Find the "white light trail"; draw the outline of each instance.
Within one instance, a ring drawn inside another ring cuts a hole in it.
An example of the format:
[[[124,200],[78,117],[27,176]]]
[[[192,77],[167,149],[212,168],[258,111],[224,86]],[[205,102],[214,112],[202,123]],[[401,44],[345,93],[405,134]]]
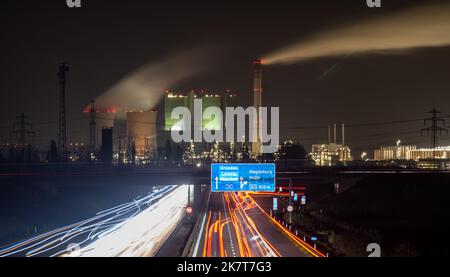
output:
[[[154,256],[161,246],[174,230],[184,215],[184,208],[187,204],[187,186],[181,186],[157,202],[156,204],[124,222],[119,228],[103,236],[89,245],[80,249],[80,256],[97,257],[105,257],[124,256],[128,257],[141,256]]]
[[[175,228],[178,223],[182,220],[188,200],[187,195],[188,186],[175,186],[171,185],[149,194],[135,198],[134,200],[100,212],[93,217],[80,222],[63,227],[29,239],[0,250],[0,257],[11,256],[143,256],[154,256]],[[73,251],[74,245],[79,246]]]

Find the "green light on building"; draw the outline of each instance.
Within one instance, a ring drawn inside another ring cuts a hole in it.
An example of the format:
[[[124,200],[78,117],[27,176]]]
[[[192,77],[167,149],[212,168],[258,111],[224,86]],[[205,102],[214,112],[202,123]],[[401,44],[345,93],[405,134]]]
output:
[[[173,119],[171,118],[171,114],[174,109],[178,107],[186,107],[187,105],[188,97],[182,95],[168,94],[165,97],[164,101],[165,121],[165,130],[168,131],[173,130],[171,129],[178,130],[182,130],[184,126],[177,126],[177,124],[179,120],[177,119]]]
[[[205,97],[207,96],[203,97],[202,98],[202,106],[203,114],[207,108],[212,107],[217,107],[222,110],[222,100],[223,98],[219,96],[211,96]],[[203,119],[202,122],[202,129],[205,130],[220,130],[221,128],[221,123],[220,118],[213,118],[211,119]]]

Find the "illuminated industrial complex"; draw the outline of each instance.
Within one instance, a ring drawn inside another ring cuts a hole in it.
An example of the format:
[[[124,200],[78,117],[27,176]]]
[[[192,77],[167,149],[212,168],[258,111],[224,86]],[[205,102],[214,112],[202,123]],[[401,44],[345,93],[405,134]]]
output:
[[[216,107],[225,113],[221,123],[219,118],[202,118],[200,130],[209,130],[214,131],[222,129],[226,130],[226,107],[235,107],[240,106],[236,94],[230,90],[218,92],[199,91],[191,90],[185,93],[166,90],[162,101],[155,109],[147,111],[131,111],[114,108],[96,108],[94,102],[88,107],[83,110],[86,119],[90,119],[90,142],[86,148],[90,151],[90,160],[97,160],[103,152],[112,153],[114,163],[130,163],[145,164],[152,160],[157,159],[159,146],[168,142],[170,131],[180,131],[185,130],[184,122],[171,116],[175,108],[184,107],[194,114],[194,99],[202,100],[202,112],[211,107]],[[243,154],[236,151],[237,143],[215,143],[211,146],[204,143],[188,144],[183,147],[183,160],[190,161],[202,160],[223,161],[242,158]],[[253,105],[258,112],[262,104],[262,61],[256,58],[253,62]],[[240,144],[241,152],[247,147],[249,158],[258,158],[261,154],[261,140],[257,128],[252,135],[258,139],[249,145]],[[112,136],[112,150],[103,148],[102,143],[106,128],[113,133],[107,132],[108,136]],[[72,150],[70,156],[72,161],[79,161],[79,154],[82,150],[78,149]],[[197,127],[194,119],[191,129]],[[163,119],[159,120],[158,114],[163,114]],[[254,120],[258,121],[259,113]]]
[[[383,146],[378,149],[374,149],[374,161],[409,161],[417,163],[416,167],[424,169],[440,169],[445,170],[450,168],[450,146],[438,146],[435,148],[419,148],[415,145],[402,145],[400,140],[398,140],[395,146]]]
[[[345,127],[342,123],[342,144],[337,143],[337,128],[335,123],[334,125],[334,132],[333,142],[331,139],[331,126],[328,127],[328,144],[312,144],[312,151],[310,155],[313,160],[317,166],[334,166],[340,164],[345,164],[350,161],[352,161],[351,151],[349,147],[345,145]]]

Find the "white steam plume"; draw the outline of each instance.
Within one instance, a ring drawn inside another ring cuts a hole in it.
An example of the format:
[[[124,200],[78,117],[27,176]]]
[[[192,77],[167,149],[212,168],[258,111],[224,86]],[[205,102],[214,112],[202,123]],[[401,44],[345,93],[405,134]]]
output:
[[[309,59],[330,56],[335,56],[353,54],[363,54],[381,52],[400,51],[426,47],[440,47],[450,45],[450,3],[416,7],[403,11],[372,19],[354,23],[350,25],[339,27],[329,31],[310,37],[303,41],[267,55],[264,59],[265,64],[287,64]]]
[[[170,53],[158,61],[149,63],[130,73],[96,99],[96,107],[104,109],[111,108],[116,108],[120,113],[126,110],[149,110],[155,107],[158,103],[163,95],[165,90],[171,88],[179,83],[204,71],[210,68],[214,64],[211,54],[210,49],[193,49],[175,53]]]

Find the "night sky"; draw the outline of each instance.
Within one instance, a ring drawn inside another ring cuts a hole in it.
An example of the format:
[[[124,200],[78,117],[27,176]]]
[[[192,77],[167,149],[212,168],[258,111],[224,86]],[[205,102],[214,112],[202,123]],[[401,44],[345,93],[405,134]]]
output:
[[[67,95],[68,142],[88,142],[88,121],[77,120],[83,116],[81,112],[91,99],[97,98],[131,72],[148,63],[187,49],[205,49],[205,58],[197,61],[203,63],[211,61],[206,70],[167,88],[178,91],[201,89],[216,91],[231,89],[238,94],[243,106],[250,104],[252,88],[252,60],[292,43],[343,24],[351,24],[359,20],[381,16],[416,5],[427,5],[438,1],[402,1],[384,0],[382,9],[367,9],[364,0],[342,1],[234,1],[138,1],[84,0],[82,9],[68,9],[64,0],[44,0],[40,1],[8,0],[2,2],[0,10],[1,41],[0,110],[1,141],[7,141],[16,115],[24,112],[35,126],[38,144],[46,148],[50,140],[57,138],[58,96],[57,64],[62,61],[69,62],[71,69],[68,76]],[[347,142],[357,155],[361,150],[370,150],[381,145],[392,144],[399,138],[406,144],[411,143],[428,146],[430,138],[420,135],[419,130],[424,127],[420,120],[399,124],[376,125],[372,123],[421,119],[435,105],[446,115],[450,115],[450,47],[435,47],[402,53],[356,55],[320,58],[287,65],[270,65],[263,68],[264,106],[280,106],[281,138],[292,138],[310,148],[311,144],[327,141],[327,124],[362,125],[347,128]],[[450,138],[444,137],[441,144],[450,144]],[[190,65],[181,65],[182,70],[189,70]]]

